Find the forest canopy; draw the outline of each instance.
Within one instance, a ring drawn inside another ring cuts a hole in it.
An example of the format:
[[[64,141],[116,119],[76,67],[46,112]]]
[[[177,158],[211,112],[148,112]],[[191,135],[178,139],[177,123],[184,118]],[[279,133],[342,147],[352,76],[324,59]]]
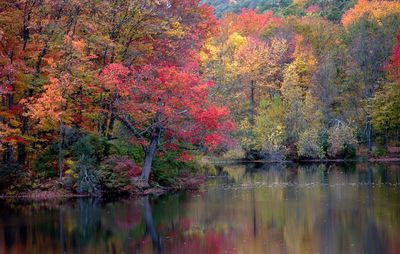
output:
[[[357,155],[382,156],[389,147],[400,146],[400,5],[399,1],[365,0],[352,1],[292,0],[246,0],[240,1],[218,0],[164,0],[160,1],[110,0],[1,0],[0,5],[0,143],[2,185],[9,186],[17,178],[60,179],[64,185],[85,193],[116,189],[129,190],[130,179],[139,178],[147,185],[150,181],[173,185],[180,176],[192,173],[201,157],[247,159],[288,160],[351,158]]]

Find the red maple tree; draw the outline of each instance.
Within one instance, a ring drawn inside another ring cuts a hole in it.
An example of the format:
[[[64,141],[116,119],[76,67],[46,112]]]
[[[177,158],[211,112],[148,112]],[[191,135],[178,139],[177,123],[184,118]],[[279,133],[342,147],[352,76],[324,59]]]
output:
[[[235,127],[229,116],[227,108],[208,103],[208,90],[214,83],[202,81],[196,70],[196,64],[189,64],[183,67],[174,66],[167,63],[162,63],[157,65],[148,64],[137,68],[128,68],[120,64],[110,64],[102,72],[99,78],[103,86],[113,97],[113,116],[124,124],[126,128],[130,130],[145,151],[145,158],[141,177],[147,182],[149,178],[153,159],[158,148],[164,145],[188,143],[214,150],[230,143],[230,133]]]

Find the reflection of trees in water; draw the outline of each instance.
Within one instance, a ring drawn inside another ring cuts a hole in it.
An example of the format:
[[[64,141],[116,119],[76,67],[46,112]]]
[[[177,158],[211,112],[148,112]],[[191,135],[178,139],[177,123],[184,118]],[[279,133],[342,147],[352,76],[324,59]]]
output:
[[[227,174],[236,171],[235,182],[227,188],[218,188],[199,193],[181,193],[153,199],[102,201],[94,199],[79,199],[74,201],[28,202],[0,203],[0,253],[74,253],[81,252],[104,253],[130,253],[134,252],[173,253],[183,250],[189,253],[217,253],[234,247],[236,252],[242,251],[248,253],[346,253],[350,252],[375,253],[395,252],[400,234],[399,186],[380,184],[385,183],[399,184],[400,172],[397,168],[388,171],[383,167],[357,165],[349,169],[343,167],[339,164],[313,165],[292,165],[282,167],[270,165],[244,165],[224,167],[221,171]],[[227,181],[224,176],[220,178],[222,182]],[[259,186],[260,182],[269,184]],[[239,188],[244,183],[245,188]]]
[[[157,230],[153,220],[153,215],[149,200],[149,197],[145,197],[143,200],[144,206],[143,213],[146,226],[146,233],[149,234],[152,240],[153,250],[157,253],[163,253],[164,251],[163,245],[163,241]]]
[[[73,217],[77,218],[76,223],[79,225],[75,234],[77,236],[77,240],[80,246],[84,246],[93,239],[96,235],[99,227],[101,227],[101,218],[102,208],[98,199],[87,199],[89,200],[81,199],[77,199],[77,209],[70,209],[74,213]]]
[[[388,241],[387,235],[382,239],[382,232],[388,231],[391,223],[389,218],[385,218],[378,229],[377,220],[377,207],[375,203],[377,190],[372,184],[386,183],[399,184],[399,171],[393,170],[389,171],[376,166],[370,167],[369,171],[364,169],[356,169],[356,164],[327,164],[294,165],[280,169],[271,165],[258,165],[248,164],[236,166],[232,165],[225,166],[223,170],[234,180],[231,191],[224,189],[224,199],[230,200],[230,205],[220,199],[221,195],[213,193],[207,197],[207,217],[212,217],[216,220],[231,221],[231,226],[234,231],[241,231],[240,235],[247,233],[242,227],[247,220],[248,227],[255,242],[266,237],[268,230],[281,238],[285,245],[277,252],[294,253],[320,252],[337,253],[355,250],[356,251],[381,253],[386,251],[383,243]],[[235,214],[231,213],[227,208],[233,206],[242,208]],[[399,236],[400,224],[396,224],[397,231],[390,234]],[[258,182],[271,183],[265,187],[257,185]],[[393,214],[396,210],[392,207],[389,212]],[[393,193],[387,190],[381,194]],[[399,198],[392,203],[399,204]],[[362,203],[369,200],[373,203]]]

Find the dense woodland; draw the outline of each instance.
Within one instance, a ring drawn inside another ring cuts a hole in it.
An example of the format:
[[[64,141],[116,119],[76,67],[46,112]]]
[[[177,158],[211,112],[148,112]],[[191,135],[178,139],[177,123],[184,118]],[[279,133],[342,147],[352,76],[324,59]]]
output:
[[[197,0],[55,0],[0,0],[0,152],[2,160],[0,171],[1,192],[13,194],[21,190],[34,189],[38,183],[31,179],[61,179],[57,184],[77,192],[131,191],[133,178],[148,184],[176,185],[191,178],[201,168],[198,161],[206,154],[221,158],[281,160],[350,158],[363,153],[370,156],[382,156],[399,146],[400,138],[400,3],[396,1],[344,1],[298,0],[292,1],[266,0],[240,1],[216,0],[205,2]]]
[[[400,3],[396,1],[366,1],[360,0],[354,6],[349,8],[349,2],[342,4],[338,1],[327,2],[323,5],[315,1],[296,1],[278,11],[279,17],[269,10],[263,13],[248,9],[242,9],[240,13],[226,13],[221,20],[219,33],[207,41],[202,54],[202,70],[204,76],[217,82],[211,94],[213,101],[221,101],[230,108],[232,116],[237,124],[237,136],[242,147],[250,158],[267,158],[278,161],[285,157],[294,158],[334,158],[353,157],[359,147],[365,145],[371,154],[382,155],[386,152],[381,146],[398,146],[400,130],[399,65],[399,53]],[[269,1],[252,1],[255,8]],[[333,17],[338,13],[345,13],[339,17]],[[237,5],[227,4],[228,9]],[[222,4],[214,2],[220,9]]]

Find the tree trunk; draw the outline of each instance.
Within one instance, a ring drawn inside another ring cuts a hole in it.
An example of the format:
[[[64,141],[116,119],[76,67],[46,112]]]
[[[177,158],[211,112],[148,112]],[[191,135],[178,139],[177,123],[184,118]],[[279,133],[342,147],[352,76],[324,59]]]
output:
[[[107,135],[107,131],[109,115],[107,111],[108,108],[107,103],[104,103],[103,108],[104,112],[103,113],[104,118],[101,125],[101,136],[106,137]]]
[[[368,151],[371,152],[372,150],[372,128],[371,117],[369,113],[368,112],[366,119],[366,125],[367,137]]]
[[[41,65],[43,57],[46,55],[49,48],[49,40],[51,39],[49,39],[45,41],[45,45],[39,55],[37,60],[35,64],[35,76],[38,78],[41,72]]]
[[[153,133],[150,144],[147,148],[145,152],[145,157],[144,164],[141,176],[142,179],[146,181],[146,183],[148,183],[150,174],[151,172],[152,164],[157,147],[159,139],[159,134],[160,136],[159,130],[156,130],[155,133]]]
[[[115,113],[113,108],[111,112],[110,120],[107,131],[107,141],[110,141],[112,139],[114,126],[115,122],[115,117],[116,119]],[[110,150],[110,143],[108,142],[106,142],[105,147],[105,151],[104,153],[106,157],[109,156]]]
[[[387,127],[385,130],[385,143],[387,149],[389,146],[389,130]]]
[[[13,158],[13,147],[10,143],[6,143],[5,147],[4,162],[7,166],[7,167],[11,167],[12,162]],[[11,93],[7,96],[8,108],[10,110],[14,104],[14,97],[13,93]],[[15,89],[13,86],[13,91],[15,91]]]
[[[11,167],[13,155],[13,147],[8,143],[6,143],[5,146],[5,151],[3,161],[4,159],[4,164],[9,168]]]
[[[255,120],[254,122],[255,108],[255,82],[253,79],[251,82],[251,90],[250,107],[250,122],[251,126],[254,126]]]
[[[27,154],[26,149],[26,145],[23,143],[18,143],[18,152],[17,159],[19,164],[24,165],[26,161]],[[24,135],[27,133],[28,123],[28,118],[24,116],[22,118],[21,134]]]
[[[62,179],[63,169],[63,151],[64,135],[64,131],[63,129],[62,118],[60,114],[59,123],[60,138],[59,147],[59,176],[60,180]]]

